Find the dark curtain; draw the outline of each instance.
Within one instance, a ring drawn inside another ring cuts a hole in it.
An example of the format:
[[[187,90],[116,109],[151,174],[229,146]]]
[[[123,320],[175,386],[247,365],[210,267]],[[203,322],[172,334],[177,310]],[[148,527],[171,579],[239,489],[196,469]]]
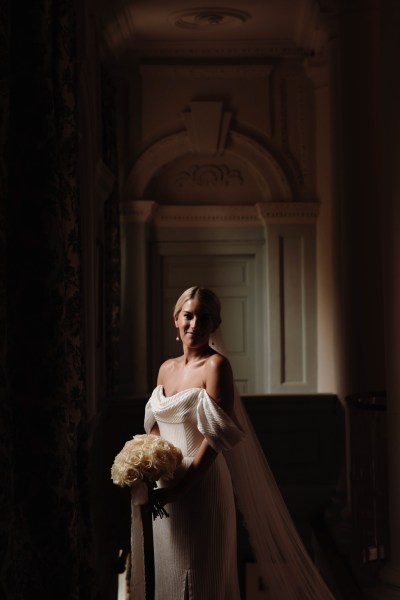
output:
[[[109,399],[117,390],[118,383],[117,376],[119,368],[120,310],[120,223],[118,188],[117,151],[116,86],[105,67],[101,65],[100,72],[101,128],[102,135],[101,146],[103,162],[116,177],[114,189],[106,201],[104,207],[104,235],[105,257],[105,351],[106,376],[106,394]]]
[[[108,398],[112,397],[118,390],[119,352],[120,330],[120,248],[119,209],[117,189],[113,192],[105,203],[105,251],[106,255],[105,266],[105,306],[106,328],[105,345],[106,353],[105,357],[106,371],[106,392]]]
[[[1,283],[0,296],[2,420],[0,446],[0,457],[2,470],[1,525],[2,578],[0,596],[14,600],[94,598],[96,592],[92,581],[90,521],[87,500],[87,428],[85,404],[80,228],[80,215],[78,179],[77,56],[77,20],[74,3],[69,0],[38,0],[31,2],[10,3],[1,9],[1,52],[12,68],[1,72],[1,191],[3,200],[1,218]]]
[[[1,579],[0,596],[6,598],[17,597],[17,577],[15,561],[17,554],[17,544],[14,534],[16,522],[15,503],[15,483],[16,477],[15,470],[13,428],[13,414],[8,389],[6,361],[7,357],[8,313],[8,308],[6,284],[7,260],[6,244],[7,238],[7,223],[8,165],[7,157],[9,126],[10,83],[9,72],[10,44],[10,8],[8,3],[2,3],[0,7],[0,466],[1,474],[0,497],[0,552],[1,558],[0,567]]]

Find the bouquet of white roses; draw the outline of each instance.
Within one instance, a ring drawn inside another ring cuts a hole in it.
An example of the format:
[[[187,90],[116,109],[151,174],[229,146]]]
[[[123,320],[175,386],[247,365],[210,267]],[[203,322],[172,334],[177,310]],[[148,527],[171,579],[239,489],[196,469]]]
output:
[[[172,444],[159,436],[150,434],[134,435],[132,440],[127,441],[123,448],[116,456],[111,470],[111,478],[116,485],[122,486],[130,486],[135,497],[135,504],[145,504],[148,500],[148,490],[157,486],[156,481],[161,478],[166,479],[172,479],[175,471],[182,461],[182,452]],[[152,508],[153,518],[167,516],[167,512],[160,504],[153,502]]]

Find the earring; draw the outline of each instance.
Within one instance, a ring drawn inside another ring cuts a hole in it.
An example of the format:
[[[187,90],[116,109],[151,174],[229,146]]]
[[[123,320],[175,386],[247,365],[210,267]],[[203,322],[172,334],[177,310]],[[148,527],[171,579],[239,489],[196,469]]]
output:
[[[177,335],[176,340],[177,341],[179,341],[180,340],[179,335]]]

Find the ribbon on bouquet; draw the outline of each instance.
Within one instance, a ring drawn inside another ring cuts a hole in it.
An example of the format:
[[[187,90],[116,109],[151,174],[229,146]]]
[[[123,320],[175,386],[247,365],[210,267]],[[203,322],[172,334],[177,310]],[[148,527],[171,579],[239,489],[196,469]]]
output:
[[[136,485],[132,486],[131,491],[131,568],[130,591],[130,600],[145,600],[146,593],[145,574],[144,547],[144,540],[142,519],[141,512],[141,506],[147,503],[148,499],[148,487],[146,483],[141,482]]]

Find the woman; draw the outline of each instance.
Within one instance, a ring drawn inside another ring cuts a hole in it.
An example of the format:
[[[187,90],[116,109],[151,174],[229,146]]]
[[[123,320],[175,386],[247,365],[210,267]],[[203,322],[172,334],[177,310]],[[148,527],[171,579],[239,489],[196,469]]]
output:
[[[179,297],[174,310],[174,323],[183,346],[183,355],[166,361],[160,368],[157,385],[146,407],[145,431],[160,435],[181,448],[184,458],[182,466],[171,484],[155,491],[156,500],[167,506],[170,519],[158,519],[153,523],[155,571],[155,600],[236,600],[240,599],[236,560],[236,518],[232,480],[262,575],[265,581],[270,599],[323,600],[332,597],[310,560],[300,541],[235,390],[231,367],[217,341],[220,322],[220,302],[212,290],[192,286]]]

